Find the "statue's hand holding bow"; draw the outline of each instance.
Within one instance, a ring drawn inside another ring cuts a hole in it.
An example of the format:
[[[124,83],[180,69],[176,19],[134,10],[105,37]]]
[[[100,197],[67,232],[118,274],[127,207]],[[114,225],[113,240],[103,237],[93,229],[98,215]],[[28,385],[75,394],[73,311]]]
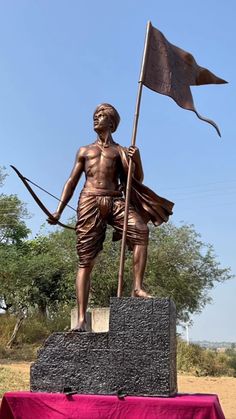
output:
[[[56,212],[52,214],[52,217],[48,217],[47,220],[48,223],[52,225],[56,225],[58,222],[61,216],[61,214],[57,212]]]

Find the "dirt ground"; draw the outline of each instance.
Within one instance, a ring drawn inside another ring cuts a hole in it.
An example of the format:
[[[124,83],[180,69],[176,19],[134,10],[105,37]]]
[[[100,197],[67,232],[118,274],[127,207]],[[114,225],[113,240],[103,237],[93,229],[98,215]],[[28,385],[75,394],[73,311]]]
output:
[[[17,362],[11,363],[7,361],[0,361],[0,400],[4,393],[8,391],[27,390],[29,389],[29,373],[30,363],[26,362]]]
[[[186,393],[204,393],[217,394],[219,398],[221,406],[225,415],[226,419],[236,419],[236,378],[228,377],[199,377],[183,375],[178,375],[178,391]]]
[[[236,419],[236,378],[226,377],[199,377],[183,375],[178,375],[178,391],[181,393],[198,393],[217,394],[219,398],[221,406],[224,412],[226,419]],[[11,362],[0,360],[0,398],[6,391],[29,390],[29,373],[30,363],[24,362]]]

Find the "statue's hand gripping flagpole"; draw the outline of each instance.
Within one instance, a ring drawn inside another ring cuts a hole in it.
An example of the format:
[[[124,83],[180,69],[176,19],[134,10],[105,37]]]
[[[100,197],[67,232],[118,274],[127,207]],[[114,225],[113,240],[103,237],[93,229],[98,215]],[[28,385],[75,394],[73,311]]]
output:
[[[22,181],[33,198],[45,214],[52,220],[58,225],[64,228],[75,230],[75,227],[70,226],[62,223],[58,220],[56,220],[49,210],[48,210],[42,202],[35,193],[31,187],[28,182],[30,180],[26,178],[21,174],[21,173],[15,166],[11,165],[10,165],[12,168],[17,174]],[[44,189],[43,188],[39,188],[44,190],[44,192],[49,193],[52,197],[52,194],[51,194]],[[59,199],[54,196],[54,198]],[[37,187],[39,187],[38,184]]]

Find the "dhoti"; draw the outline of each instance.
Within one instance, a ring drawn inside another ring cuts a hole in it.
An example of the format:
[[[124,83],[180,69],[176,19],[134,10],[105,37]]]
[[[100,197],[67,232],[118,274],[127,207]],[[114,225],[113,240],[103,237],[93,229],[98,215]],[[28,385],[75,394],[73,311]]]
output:
[[[77,243],[77,252],[79,256],[79,267],[87,267],[102,249],[106,231],[107,225],[111,225],[115,230],[114,236],[121,237],[123,229],[125,206],[125,202],[121,192],[117,191],[91,191],[83,189],[80,196],[77,213],[78,217],[76,225]],[[146,245],[148,242],[148,227],[139,214],[130,206],[129,211],[127,231],[127,243],[131,248],[135,245]]]

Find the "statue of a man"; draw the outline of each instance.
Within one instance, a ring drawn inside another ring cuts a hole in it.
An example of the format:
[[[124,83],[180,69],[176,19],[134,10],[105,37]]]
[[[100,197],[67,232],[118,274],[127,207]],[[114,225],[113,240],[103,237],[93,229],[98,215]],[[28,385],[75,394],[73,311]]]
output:
[[[76,280],[76,291],[78,307],[78,323],[74,331],[86,331],[86,321],[85,316],[88,303],[90,284],[90,277],[96,257],[102,248],[107,225],[111,225],[114,229],[113,240],[119,240],[122,235],[125,205],[124,191],[128,168],[128,158],[132,159],[134,168],[132,184],[131,203],[129,210],[127,233],[127,244],[133,251],[133,284],[132,297],[150,297],[143,289],[143,280],[147,256],[148,234],[147,222],[151,220],[156,225],[166,222],[172,211],[173,203],[157,195],[142,184],[143,178],[143,172],[139,149],[132,146],[126,149],[115,142],[112,137],[112,133],[117,129],[120,119],[118,112],[112,105],[104,103],[97,107],[93,115],[94,129],[97,134],[97,138],[94,143],[80,148],[77,154],[72,172],[63,189],[60,202],[56,211],[53,215],[55,219],[59,220],[63,210],[71,198],[82,174],[85,173],[85,183],[80,195],[78,206],[78,216],[76,225],[77,243],[77,250],[79,258],[79,267]],[[55,225],[56,221],[49,218],[48,222]]]

